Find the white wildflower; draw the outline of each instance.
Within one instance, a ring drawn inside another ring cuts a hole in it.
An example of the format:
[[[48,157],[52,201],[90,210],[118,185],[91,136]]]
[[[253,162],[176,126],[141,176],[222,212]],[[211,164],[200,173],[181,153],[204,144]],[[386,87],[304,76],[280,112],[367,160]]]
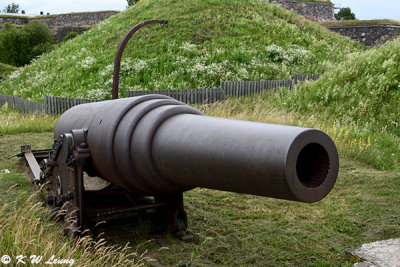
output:
[[[179,48],[185,51],[192,52],[194,52],[197,47],[195,44],[191,44],[190,42],[184,42]]]
[[[96,59],[92,57],[89,57],[91,56],[85,58],[80,62],[78,64],[79,66],[84,69],[89,69],[96,63]]]
[[[21,73],[21,72],[19,69],[11,73],[8,77],[8,79],[18,79]]]
[[[110,64],[106,66],[105,69],[100,72],[100,76],[104,76],[102,77],[106,76],[111,75],[113,70],[114,66],[113,64]]]
[[[105,99],[110,95],[110,90],[108,89],[92,89],[88,91],[86,97],[88,97],[90,99],[96,99],[100,100]]]
[[[136,60],[133,66],[134,70],[137,72],[139,72],[144,69],[147,68],[148,65],[146,61],[139,59],[137,60]]]
[[[244,68],[240,68],[238,71],[238,76],[242,79],[248,79],[249,77],[249,75],[248,71]]]

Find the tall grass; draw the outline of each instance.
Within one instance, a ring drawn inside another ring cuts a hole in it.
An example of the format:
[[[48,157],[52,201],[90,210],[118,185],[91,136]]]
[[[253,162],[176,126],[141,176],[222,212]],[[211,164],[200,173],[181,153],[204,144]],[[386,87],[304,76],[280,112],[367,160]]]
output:
[[[10,256],[12,260],[11,264],[15,265],[17,261],[16,258],[19,255],[28,256],[23,260],[29,264],[32,259],[29,257],[34,255],[43,257],[41,265],[52,258],[56,259],[73,261],[74,266],[145,266],[145,255],[134,252],[127,245],[123,247],[108,246],[103,239],[95,240],[88,236],[72,239],[63,236],[60,224],[49,222],[47,218],[47,209],[43,208],[41,203],[35,202],[36,193],[27,198],[26,195],[20,195],[15,201],[3,205],[0,210],[0,248],[1,254]]]
[[[397,158],[393,155],[398,148],[397,146],[389,143],[383,148],[380,142],[386,142],[382,136],[371,133],[367,134],[361,130],[354,124],[341,123],[340,119],[332,117],[328,112],[321,112],[313,114],[306,113],[306,114],[291,110],[285,110],[274,102],[276,97],[276,92],[264,92],[262,94],[248,97],[236,98],[232,98],[227,101],[217,104],[205,106],[198,106],[202,111],[208,115],[213,116],[255,121],[269,123],[281,124],[305,127],[310,127],[319,129],[327,133],[335,142],[342,157],[358,159],[379,169],[397,170],[399,167],[396,160]],[[400,144],[400,139],[395,139],[396,145]]]
[[[387,25],[395,25],[399,26],[400,25],[400,21],[398,20],[385,19],[382,19],[378,20],[341,20],[323,21],[318,23],[326,27],[332,27],[336,26],[340,27],[345,26],[366,26]]]
[[[0,106],[0,136],[8,134],[13,134],[25,132],[40,132],[53,131],[58,117],[52,115],[42,114],[24,114],[12,108],[7,105]]]
[[[14,71],[18,69],[17,68],[13,66],[3,63],[0,62],[0,77],[3,78],[4,78]]]

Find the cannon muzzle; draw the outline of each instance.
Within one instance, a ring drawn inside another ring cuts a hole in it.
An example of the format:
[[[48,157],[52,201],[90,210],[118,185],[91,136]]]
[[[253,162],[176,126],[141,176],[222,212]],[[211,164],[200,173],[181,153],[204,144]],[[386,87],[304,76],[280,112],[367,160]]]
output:
[[[200,187],[305,202],[315,202],[324,198],[334,186],[338,173],[339,160],[336,148],[330,137],[323,132],[315,129],[260,123],[204,116],[201,112],[174,99],[160,95],[149,95],[140,97],[128,98],[78,105],[65,112],[58,121],[54,133],[55,138],[76,129],[84,129],[90,154],[84,167],[87,172],[100,177],[130,192],[140,195],[162,196],[175,194],[196,187]]]

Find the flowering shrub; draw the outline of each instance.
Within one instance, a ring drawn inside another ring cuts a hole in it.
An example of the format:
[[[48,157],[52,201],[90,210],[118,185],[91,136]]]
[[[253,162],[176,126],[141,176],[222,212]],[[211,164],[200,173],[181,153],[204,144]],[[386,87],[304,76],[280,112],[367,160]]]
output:
[[[96,59],[92,57],[87,57],[82,60],[82,61],[78,63],[80,67],[86,70],[90,69],[96,62]]]
[[[287,65],[296,64],[298,64],[306,61],[311,59],[313,54],[309,51],[305,49],[298,46],[289,47],[288,49],[285,49],[279,46],[275,45],[265,46],[265,50],[266,52],[268,57],[274,62],[283,63]]]

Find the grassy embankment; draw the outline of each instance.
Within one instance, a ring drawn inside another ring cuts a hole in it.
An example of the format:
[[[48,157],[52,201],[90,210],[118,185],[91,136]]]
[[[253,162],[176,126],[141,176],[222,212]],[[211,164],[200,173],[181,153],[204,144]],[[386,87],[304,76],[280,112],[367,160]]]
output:
[[[0,64],[0,77],[4,78],[10,74],[14,71],[18,69],[17,68],[13,66],[7,64],[1,63]]]
[[[365,49],[361,45],[329,31],[323,27],[300,16],[264,1],[194,0],[189,5],[184,2],[175,0],[145,0],[99,24],[89,31],[63,44],[51,52],[11,75],[5,83],[0,84],[0,91],[7,94],[16,94],[24,98],[42,101],[44,95],[70,97],[109,98],[112,81],[113,62],[117,46],[124,35],[133,25],[148,19],[169,19],[169,26],[165,27],[154,25],[142,29],[127,46],[121,69],[121,86],[122,94],[129,90],[208,88],[219,86],[221,80],[251,80],[284,79],[295,73],[323,73],[330,63],[339,61],[347,54]]]
[[[201,247],[196,253],[194,263],[200,265],[228,265],[232,264],[274,266],[326,266],[351,265],[344,261],[343,249],[378,240],[399,237],[400,231],[397,226],[399,210],[400,177],[398,161],[399,149],[398,126],[395,122],[399,117],[399,40],[382,47],[372,49],[364,53],[351,55],[342,63],[328,70],[320,80],[299,86],[292,92],[283,89],[276,96],[272,92],[257,96],[229,100],[220,104],[200,107],[207,115],[274,123],[322,128],[334,139],[339,148],[341,165],[339,179],[332,193],[322,201],[311,205],[203,189],[198,189],[185,193],[186,208],[190,219],[190,229],[195,235],[195,242],[186,243],[172,239],[167,234],[155,236],[141,231],[147,227],[134,228],[108,241],[107,245],[114,244],[123,245],[132,240],[135,246],[153,238],[138,252],[149,251],[147,255],[163,264],[172,265],[191,258],[191,253]],[[10,174],[1,173],[0,187],[9,201],[22,191],[29,191],[26,174],[22,173],[15,159],[11,164],[2,157],[0,169],[9,168]],[[2,155],[18,150],[18,145],[28,142],[34,143],[36,147],[43,147],[51,141],[51,133],[7,135],[2,137]],[[6,111],[10,122],[19,121],[26,126],[19,130],[7,130],[13,123],[6,123],[0,126],[1,132],[26,131],[39,131],[54,123],[54,117],[38,117],[32,120],[32,115],[22,115]],[[373,169],[354,160],[360,156],[381,168],[398,169],[390,172]],[[43,211],[39,217],[46,230],[51,234],[49,238],[54,238],[59,234],[57,226],[47,227]],[[35,130],[28,126],[35,124],[38,118],[42,120],[42,126]],[[41,232],[34,229],[28,238],[37,238]],[[20,188],[7,189],[14,184],[19,184]],[[59,242],[68,245],[72,243],[64,239]],[[41,238],[38,247],[46,245]],[[22,238],[21,244],[32,241]],[[29,213],[19,207],[21,214]],[[205,245],[201,246],[202,240],[209,240]],[[124,253],[116,254],[123,258]],[[74,252],[71,257],[78,257]],[[15,221],[17,217],[9,217]],[[377,158],[372,157],[377,152]]]
[[[400,21],[396,20],[386,19],[381,19],[379,20],[347,20],[327,21],[319,22],[319,24],[324,26],[327,27],[332,27],[339,26],[337,27],[350,26],[368,26],[389,25],[393,25],[398,26],[400,25]]]
[[[195,235],[195,241],[187,243],[172,239],[167,234],[154,236],[145,231],[146,227],[123,230],[123,234],[108,240],[107,244],[125,245],[127,241],[135,242],[134,246],[150,240],[138,252],[149,251],[147,255],[163,264],[172,265],[191,258],[191,253],[196,250],[194,264],[203,265],[228,265],[232,264],[274,266],[327,266],[350,265],[344,261],[344,249],[377,240],[398,237],[400,232],[397,226],[399,210],[400,172],[379,171],[353,160],[357,156],[371,154],[383,142],[388,151],[393,151],[394,157],[388,152],[380,151],[380,159],[398,158],[398,129],[396,123],[389,127],[386,123],[399,118],[398,60],[399,52],[398,40],[385,46],[349,56],[344,62],[328,70],[320,80],[302,85],[291,92],[283,90],[276,95],[269,93],[257,96],[229,100],[220,104],[200,107],[207,115],[321,128],[330,134],[339,147],[341,166],[338,182],[330,195],[322,201],[311,205],[203,189],[198,189],[185,193],[186,208],[190,219],[190,229]],[[16,160],[9,162],[2,155],[0,169],[12,172],[1,174],[0,187],[8,203],[23,191],[29,191],[30,187]],[[0,125],[1,133],[48,130],[56,118],[20,114],[4,110],[9,122]],[[18,150],[18,144],[33,143],[37,148],[50,146],[52,133],[31,134],[3,135],[1,154],[6,155]],[[60,235],[58,226],[49,225],[46,221],[43,210],[34,213],[42,228],[32,227],[30,235],[14,233],[20,237],[21,247],[37,239],[38,247],[46,247],[47,239],[39,239],[43,232],[49,233],[48,238],[52,240]],[[32,206],[17,206],[18,214],[29,214]],[[9,129],[14,121],[23,123],[24,128]],[[56,239],[68,248],[73,243],[65,239]],[[4,217],[10,218],[12,226],[20,218],[8,216],[8,211]],[[63,254],[78,259],[80,254],[78,248],[75,253]],[[89,257],[88,261],[96,266],[103,263]],[[396,161],[386,160],[381,167],[390,162],[398,169]],[[121,259],[125,259],[124,252],[115,254]],[[37,119],[42,126],[34,129]],[[9,189],[14,183],[20,186]],[[209,241],[201,247],[202,240]],[[7,242],[6,248],[14,247]]]
[[[326,116],[331,119],[322,124],[333,123],[332,127],[340,129],[346,141],[352,146],[356,147],[358,142],[364,149],[362,153],[355,154],[351,152],[346,154],[352,157],[360,159],[379,169],[394,170],[400,171],[400,40],[396,40],[365,52],[351,54],[341,63],[332,67],[317,81],[299,86],[292,92],[283,90],[272,100],[277,106],[311,116]]]

